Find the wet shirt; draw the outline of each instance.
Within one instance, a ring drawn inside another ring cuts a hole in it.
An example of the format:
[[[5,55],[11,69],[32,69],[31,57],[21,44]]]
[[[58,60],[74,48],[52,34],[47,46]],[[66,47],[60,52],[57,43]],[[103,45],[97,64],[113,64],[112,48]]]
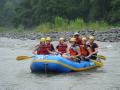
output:
[[[78,38],[76,38],[76,44],[78,45],[82,45],[82,41],[80,37]]]

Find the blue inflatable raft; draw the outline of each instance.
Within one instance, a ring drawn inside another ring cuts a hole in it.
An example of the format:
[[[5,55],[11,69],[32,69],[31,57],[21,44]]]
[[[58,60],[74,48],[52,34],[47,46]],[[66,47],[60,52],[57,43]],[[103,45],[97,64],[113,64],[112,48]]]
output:
[[[33,62],[32,62],[30,67],[32,72],[54,72],[65,73],[73,71],[81,71],[93,68],[95,68],[103,66],[103,63],[102,62],[98,62],[95,60],[85,61],[81,61],[80,63],[68,60],[60,56],[54,55],[37,55],[33,57]]]

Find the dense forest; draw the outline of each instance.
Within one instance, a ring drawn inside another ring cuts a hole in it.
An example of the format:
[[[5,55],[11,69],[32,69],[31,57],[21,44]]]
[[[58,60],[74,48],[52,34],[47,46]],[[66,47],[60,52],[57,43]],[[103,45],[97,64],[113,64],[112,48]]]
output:
[[[28,28],[37,26],[37,25],[48,22],[53,23],[54,23],[54,18],[58,16],[68,20],[68,21],[77,19],[78,18],[82,18],[85,22],[104,21],[105,21],[110,24],[119,24],[120,22],[120,0],[0,0],[0,26],[8,27],[12,26],[15,27],[19,25],[22,25]]]

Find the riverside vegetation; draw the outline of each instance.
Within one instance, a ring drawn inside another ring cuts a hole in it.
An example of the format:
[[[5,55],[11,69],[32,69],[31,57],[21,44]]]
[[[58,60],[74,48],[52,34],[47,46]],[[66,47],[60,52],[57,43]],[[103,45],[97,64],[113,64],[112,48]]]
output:
[[[120,33],[119,35],[120,21],[120,16],[119,18],[120,12],[120,4],[119,6],[120,1],[118,0],[65,0],[67,1],[61,0],[12,0],[0,0],[0,37],[4,37],[31,39],[37,39],[43,36],[52,36],[53,38],[63,36],[69,38],[73,33],[74,32],[78,32],[83,35],[90,34],[97,35],[98,33],[98,36],[96,36],[96,39],[102,41],[119,41]],[[110,33],[110,35],[107,34]],[[59,34],[54,34],[57,33]]]
[[[58,16],[55,20],[55,24],[47,23],[42,24],[35,28],[33,28],[30,30],[25,29],[23,25],[19,25],[19,27],[11,29],[12,30],[6,30],[6,29],[2,27],[0,28],[1,34],[0,32],[0,37],[6,37],[10,38],[26,40],[27,39],[35,40],[36,39],[40,39],[41,37],[45,37],[49,36],[54,40],[58,40],[59,37],[66,37],[64,38],[68,39],[73,36],[74,31],[75,32],[79,32],[81,36],[85,36],[94,35],[96,40],[101,41],[107,42],[106,41],[112,42],[116,42],[120,41],[120,30],[119,26],[111,26],[104,22],[93,22],[85,23],[82,19],[78,19],[74,21],[72,21],[69,23],[65,20],[59,17]]]

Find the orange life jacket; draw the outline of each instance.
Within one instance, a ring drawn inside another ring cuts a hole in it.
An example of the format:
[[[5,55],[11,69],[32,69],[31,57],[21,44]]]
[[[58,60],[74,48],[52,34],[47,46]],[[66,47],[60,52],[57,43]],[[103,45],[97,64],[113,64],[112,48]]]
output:
[[[78,53],[76,46],[73,47],[72,45],[69,49],[70,55],[72,56],[76,56]]]
[[[37,54],[41,54],[44,55],[48,54],[47,47],[47,45],[45,44],[39,44],[39,47],[37,51]]]
[[[67,49],[67,44],[58,44],[56,48],[57,48],[59,52],[64,53],[66,53]]]
[[[85,48],[85,45],[80,45],[80,47],[81,55],[85,56],[89,56],[87,55],[89,54],[86,46]]]

